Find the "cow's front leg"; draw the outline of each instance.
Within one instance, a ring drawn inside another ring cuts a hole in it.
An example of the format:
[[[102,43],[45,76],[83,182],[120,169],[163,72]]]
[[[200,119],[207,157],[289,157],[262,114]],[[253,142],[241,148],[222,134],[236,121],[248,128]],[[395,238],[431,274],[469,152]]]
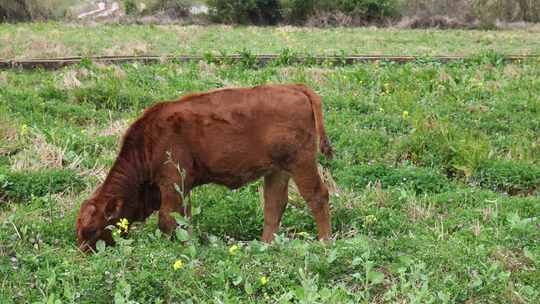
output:
[[[190,210],[185,210],[182,200],[182,195],[178,193],[174,184],[168,184],[160,186],[161,196],[161,204],[159,212],[159,217],[158,224],[161,231],[166,234],[171,235],[177,227],[176,221],[172,215],[172,213],[176,212],[183,216],[186,214],[190,214]]]
[[[160,168],[158,178],[157,178],[161,196],[161,203],[159,211],[159,215],[158,224],[161,231],[171,236],[177,227],[177,223],[171,213],[178,213],[182,216],[191,216],[190,204],[186,204],[185,200],[190,201],[187,199],[191,188],[192,183],[191,166],[191,161],[180,150],[175,153],[168,153],[162,167]]]

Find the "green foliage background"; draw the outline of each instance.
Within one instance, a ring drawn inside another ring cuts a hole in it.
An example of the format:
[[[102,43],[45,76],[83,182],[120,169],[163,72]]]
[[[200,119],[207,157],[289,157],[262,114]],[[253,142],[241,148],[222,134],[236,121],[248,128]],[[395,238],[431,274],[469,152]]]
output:
[[[417,303],[512,302],[536,303],[540,298],[540,218],[539,192],[540,166],[540,62],[532,60],[513,64],[503,62],[497,53],[481,53],[466,60],[443,65],[428,59],[407,65],[384,62],[346,66],[321,65],[317,66],[286,65],[291,50],[284,50],[280,61],[261,68],[252,68],[249,51],[244,52],[245,63],[166,63],[158,65],[129,64],[116,67],[88,63],[55,71],[3,71],[0,78],[0,120],[2,145],[0,151],[0,303],[52,302],[95,303],[171,302],[176,301],[206,302],[327,303],[389,302]],[[183,94],[226,86],[247,86],[275,82],[303,82],[314,88],[323,98],[326,127],[336,151],[336,159],[322,162],[329,169],[340,190],[331,196],[334,241],[326,245],[313,240],[316,231],[311,214],[301,199],[293,193],[277,241],[270,247],[258,242],[263,222],[258,182],[233,192],[215,185],[195,189],[191,202],[202,211],[193,218],[194,237],[186,244],[161,236],[154,215],[145,224],[134,224],[127,240],[113,248],[102,248],[94,255],[85,255],[76,250],[74,225],[79,205],[92,193],[114,160],[122,131],[148,106],[159,100],[172,100]],[[39,162],[46,146],[35,144],[38,137],[63,151],[62,161],[55,167]],[[27,158],[32,167],[17,170],[15,164]],[[177,260],[183,260],[182,269],[172,269]],[[231,253],[231,245],[240,247]]]

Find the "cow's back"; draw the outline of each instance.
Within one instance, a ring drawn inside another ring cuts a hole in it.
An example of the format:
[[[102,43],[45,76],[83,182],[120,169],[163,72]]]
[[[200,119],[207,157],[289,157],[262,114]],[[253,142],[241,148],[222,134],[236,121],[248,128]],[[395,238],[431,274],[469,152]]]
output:
[[[165,112],[164,120],[170,122],[169,126],[173,131],[171,140],[180,142],[189,149],[199,171],[203,172],[202,182],[216,182],[235,188],[266,173],[277,168],[285,169],[293,163],[300,152],[306,150],[316,152],[316,132],[309,98],[301,92],[284,86],[275,85],[250,88],[216,90],[209,93],[190,96],[172,104]]]

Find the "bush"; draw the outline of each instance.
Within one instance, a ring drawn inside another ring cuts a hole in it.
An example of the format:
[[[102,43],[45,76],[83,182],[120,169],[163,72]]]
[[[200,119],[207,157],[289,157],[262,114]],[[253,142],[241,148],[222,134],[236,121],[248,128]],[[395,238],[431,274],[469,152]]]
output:
[[[275,24],[280,21],[290,24],[302,25],[309,21],[314,25],[352,25],[365,24],[373,22],[380,22],[397,15],[396,4],[396,0],[309,0],[305,1],[297,0],[251,0],[247,1],[233,0],[208,0],[211,20],[218,22],[242,24],[255,24],[270,25]]]
[[[339,0],[335,1],[329,0],[309,0],[305,1],[297,0],[282,0],[281,2],[283,19],[288,23],[293,24],[302,24],[310,20],[313,25],[357,25],[383,21],[389,18],[397,16],[397,4],[395,0]]]
[[[0,169],[0,198],[4,197],[10,200],[24,201],[29,199],[33,196],[43,196],[47,194],[58,193],[70,188],[78,189],[82,189],[82,182],[80,177],[72,170],[66,170],[50,169],[38,171],[18,172],[14,172],[4,169]]]
[[[149,12],[163,11],[172,16],[181,17],[186,17],[190,15],[190,9],[193,5],[193,1],[189,0],[158,0],[150,5],[148,9]]]
[[[133,15],[137,14],[138,11],[137,6],[134,0],[125,0],[123,1],[125,13],[128,15]]]
[[[4,0],[0,2],[0,21],[25,21],[34,20],[57,19],[65,16],[68,8],[71,2],[63,0]]]
[[[304,24],[307,20],[309,16],[313,13],[313,1],[311,0],[303,1],[305,0],[280,0],[281,8],[281,13],[283,18],[286,23],[298,25]]]
[[[0,4],[0,19],[3,21],[25,21],[33,19],[34,15],[32,8],[33,1],[27,0],[13,0],[11,1],[3,1]]]
[[[436,15],[440,21],[445,16],[451,18],[453,23],[469,23],[467,24],[483,27],[494,27],[498,21],[507,22],[525,21],[526,22],[540,22],[540,2],[533,0],[521,0],[517,1],[511,0],[405,0],[401,0],[399,7],[401,15],[405,17],[412,17],[416,20],[411,24],[425,24],[429,27],[430,21]]]
[[[281,19],[279,0],[249,0],[245,1],[241,0],[209,0],[207,3],[209,7],[209,15],[211,20],[215,22],[235,24],[276,25]]]
[[[431,170],[423,168],[407,167],[402,167],[394,168],[381,164],[369,165],[355,165],[344,179],[346,183],[350,184],[357,190],[363,188],[370,183],[374,184],[375,182],[380,181],[382,188],[386,188],[399,186],[411,188],[419,194],[424,193],[439,193],[448,190],[449,184],[448,179],[443,175]]]
[[[482,24],[489,25],[494,25],[496,21],[503,21],[512,22],[516,21],[535,22],[540,21],[540,3],[536,0],[476,0],[472,2],[473,4],[473,11],[475,15],[480,21]]]
[[[471,178],[472,182],[476,183],[483,187],[488,188],[494,191],[505,192],[511,195],[526,194],[531,194],[540,187],[540,167],[524,163],[514,161],[494,160],[490,160],[482,163]]]

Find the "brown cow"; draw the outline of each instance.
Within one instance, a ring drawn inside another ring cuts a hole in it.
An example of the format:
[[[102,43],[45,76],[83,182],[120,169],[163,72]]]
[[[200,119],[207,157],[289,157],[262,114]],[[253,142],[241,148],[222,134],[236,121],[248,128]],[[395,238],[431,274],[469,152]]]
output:
[[[81,249],[94,248],[97,240],[102,239],[108,244],[113,244],[111,233],[106,227],[115,223],[121,218],[127,218],[130,222],[144,220],[155,211],[159,209],[159,228],[168,235],[174,231],[176,223],[170,212],[184,213],[181,198],[174,185],[183,185],[185,196],[196,186],[211,183],[223,185],[235,189],[264,176],[264,226],[262,240],[269,243],[273,240],[287,203],[288,180],[291,176],[314,214],[320,239],[328,239],[330,235],[328,192],[318,173],[317,166],[317,141],[320,150],[327,158],[331,158],[332,151],[324,129],[320,97],[305,85],[266,85],[249,88],[220,89],[205,93],[188,95],[175,102],[158,103],[147,109],[141,117],[131,125],[124,136],[119,155],[104,182],[86,202],[82,203],[77,221],[78,242]],[[178,168],[185,173],[183,178]]]

